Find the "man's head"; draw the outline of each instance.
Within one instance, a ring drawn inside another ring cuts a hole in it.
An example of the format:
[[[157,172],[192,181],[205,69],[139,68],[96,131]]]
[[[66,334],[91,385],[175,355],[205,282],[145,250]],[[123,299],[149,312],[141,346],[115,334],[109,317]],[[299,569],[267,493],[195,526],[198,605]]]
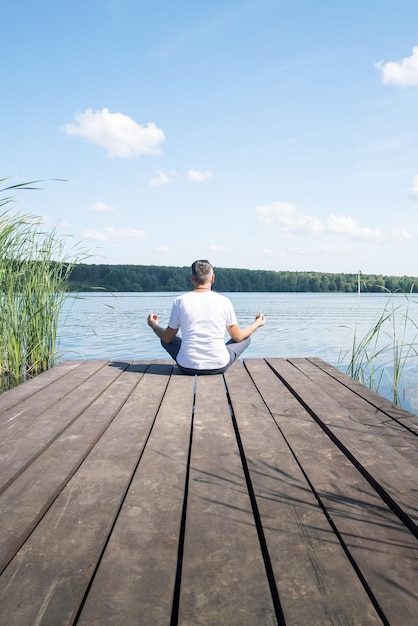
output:
[[[201,285],[205,284],[209,282],[213,282],[213,267],[208,260],[197,260],[192,264],[191,269],[192,273],[191,275],[193,283],[197,285]]]

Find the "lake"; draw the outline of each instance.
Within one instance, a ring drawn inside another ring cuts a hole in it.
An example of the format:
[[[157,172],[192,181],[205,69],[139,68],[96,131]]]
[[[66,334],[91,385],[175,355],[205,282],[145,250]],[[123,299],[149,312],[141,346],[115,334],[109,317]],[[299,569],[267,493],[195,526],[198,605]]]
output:
[[[227,293],[235,308],[239,324],[244,326],[252,322],[257,311],[266,313],[266,325],[253,335],[251,344],[244,354],[248,357],[298,357],[317,356],[344,371],[350,359],[354,336],[359,342],[377,322],[385,308],[391,313],[396,309],[396,316],[392,315],[379,334],[379,347],[394,345],[393,337],[404,346],[409,343],[418,351],[418,301],[404,295],[336,293]],[[60,315],[58,352],[60,360],[86,358],[107,358],[117,360],[139,360],[169,358],[156,337],[147,324],[147,317],[150,312],[158,313],[162,327],[168,323],[172,301],[179,293],[120,293],[114,294],[90,293],[67,296]],[[400,391],[402,406],[418,414],[418,357],[406,360]],[[385,349],[383,360],[388,375],[384,375],[378,391],[392,400],[391,379],[390,353]],[[397,325],[393,329],[394,318]]]

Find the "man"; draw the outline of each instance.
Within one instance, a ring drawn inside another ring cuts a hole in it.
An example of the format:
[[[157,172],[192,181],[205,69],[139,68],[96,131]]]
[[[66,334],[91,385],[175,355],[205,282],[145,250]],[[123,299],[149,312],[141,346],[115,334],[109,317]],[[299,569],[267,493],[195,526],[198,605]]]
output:
[[[158,314],[152,313],[148,316],[148,324],[161,340],[161,344],[177,363],[182,372],[191,375],[202,375],[223,373],[237,359],[250,343],[250,337],[256,329],[265,324],[265,315],[258,312],[253,323],[242,330],[238,325],[233,305],[229,299],[211,290],[215,278],[212,265],[206,260],[197,260],[192,264],[191,282],[195,289],[174,299],[168,325],[165,329],[158,324]],[[226,329],[231,338],[225,345],[224,337]],[[180,328],[182,338],[176,336]]]

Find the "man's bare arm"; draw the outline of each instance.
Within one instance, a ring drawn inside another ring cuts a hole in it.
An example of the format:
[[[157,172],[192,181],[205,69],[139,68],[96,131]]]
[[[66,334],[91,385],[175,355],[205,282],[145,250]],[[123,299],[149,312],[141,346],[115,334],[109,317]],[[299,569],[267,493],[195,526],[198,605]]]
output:
[[[257,329],[265,324],[265,315],[261,313],[258,313],[255,318],[255,321],[250,325],[242,329],[236,324],[231,326],[227,326],[227,330],[232,339],[237,343],[246,339],[254,333]]]
[[[153,313],[148,316],[147,321],[148,325],[149,325],[158,337],[166,343],[171,343],[178,331],[178,329],[174,329],[168,326],[165,329],[159,325],[158,320],[158,315]]]

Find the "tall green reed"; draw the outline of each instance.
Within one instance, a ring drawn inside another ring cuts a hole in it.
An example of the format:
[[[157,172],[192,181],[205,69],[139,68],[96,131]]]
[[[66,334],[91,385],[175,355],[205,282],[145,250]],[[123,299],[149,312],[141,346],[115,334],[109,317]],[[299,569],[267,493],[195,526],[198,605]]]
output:
[[[341,361],[349,363],[346,367],[346,372],[349,376],[376,391],[380,390],[382,384],[386,382],[390,384],[393,402],[401,405],[403,384],[403,376],[405,369],[418,354],[418,329],[416,312],[411,309],[418,302],[411,297],[411,293],[402,294],[387,292],[388,297],[380,315],[363,336],[359,339],[357,325],[354,331],[351,350]],[[359,272],[359,284],[358,295],[360,300],[360,276]],[[404,296],[400,301],[399,295]]]
[[[54,230],[45,230],[40,219],[25,213],[12,214],[9,205],[15,198],[6,194],[17,189],[33,189],[33,182],[28,184],[5,186],[0,191],[0,232],[0,392],[12,387],[46,370],[55,364],[58,319],[65,296],[68,277],[81,252],[74,246],[69,253],[65,252],[65,239]],[[0,178],[0,184],[7,180]]]

